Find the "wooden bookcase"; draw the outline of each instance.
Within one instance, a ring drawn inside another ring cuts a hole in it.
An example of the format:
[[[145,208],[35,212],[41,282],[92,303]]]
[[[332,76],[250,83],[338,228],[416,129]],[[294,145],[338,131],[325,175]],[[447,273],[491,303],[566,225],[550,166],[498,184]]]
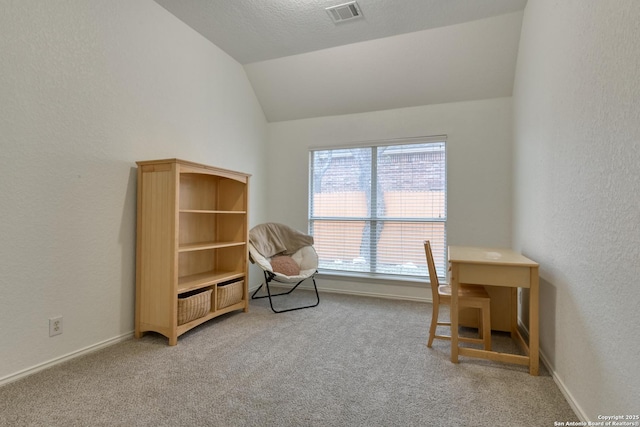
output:
[[[242,173],[176,159],[138,161],[137,203],[136,299],[135,335],[138,339],[147,331],[155,331],[167,337],[170,345],[176,345],[178,336],[214,317],[239,309],[248,311],[248,207],[249,175]],[[200,314],[179,325],[179,318],[184,316],[185,312],[179,313],[179,305],[183,306],[195,298],[185,299],[195,294],[200,296]],[[226,297],[231,289],[234,296],[230,304]],[[210,299],[203,304],[205,294],[210,294]]]

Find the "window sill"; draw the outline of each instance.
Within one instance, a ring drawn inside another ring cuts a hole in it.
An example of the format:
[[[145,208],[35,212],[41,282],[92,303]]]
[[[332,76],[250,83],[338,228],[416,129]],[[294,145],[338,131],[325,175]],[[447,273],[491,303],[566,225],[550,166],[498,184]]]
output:
[[[429,277],[413,276],[376,275],[366,273],[348,272],[338,272],[330,270],[319,270],[316,277],[320,278],[344,281],[361,282],[374,282],[379,284],[401,286],[423,287],[429,284]]]

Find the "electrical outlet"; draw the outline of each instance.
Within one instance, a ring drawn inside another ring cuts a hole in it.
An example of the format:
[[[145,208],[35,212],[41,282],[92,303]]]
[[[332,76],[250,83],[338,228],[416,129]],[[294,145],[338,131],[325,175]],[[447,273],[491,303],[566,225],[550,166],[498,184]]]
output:
[[[49,321],[49,335],[50,337],[62,334],[63,330],[63,320],[62,316],[58,316],[60,317],[50,318]]]

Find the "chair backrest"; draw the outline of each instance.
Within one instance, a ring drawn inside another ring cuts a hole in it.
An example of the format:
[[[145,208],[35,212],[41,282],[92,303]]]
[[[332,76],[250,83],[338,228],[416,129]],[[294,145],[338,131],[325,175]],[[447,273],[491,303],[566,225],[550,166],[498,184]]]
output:
[[[278,254],[291,255],[303,247],[313,245],[314,241],[313,237],[297,230],[284,224],[276,223],[263,223],[252,228],[249,232],[249,241],[257,251],[265,258],[269,259]]]
[[[438,294],[439,283],[436,269],[431,248],[430,241],[424,241],[425,254],[426,256],[429,275],[429,279],[431,284],[432,295],[432,299],[434,304],[439,303],[439,292]]]

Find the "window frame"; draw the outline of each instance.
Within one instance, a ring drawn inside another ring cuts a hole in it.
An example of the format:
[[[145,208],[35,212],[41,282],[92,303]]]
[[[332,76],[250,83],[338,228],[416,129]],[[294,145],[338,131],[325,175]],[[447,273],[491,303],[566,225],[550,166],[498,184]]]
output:
[[[440,262],[436,259],[438,275],[440,279],[446,278],[447,241],[448,203],[448,147],[446,135],[427,136],[373,141],[366,141],[342,145],[309,147],[309,163],[308,210],[307,217],[309,234],[313,235],[315,221],[362,221],[371,223],[370,230],[374,230],[374,224],[385,223],[398,223],[402,222],[413,223],[441,223],[443,227],[444,246]],[[378,216],[375,197],[378,190],[377,158],[378,148],[417,144],[430,144],[442,143],[443,147],[444,161],[442,166],[444,170],[443,207],[444,216],[440,218],[428,217],[407,218]],[[362,149],[371,148],[371,199],[368,208],[370,216],[360,217],[346,217],[312,216],[314,205],[313,189],[314,183],[314,153],[320,151],[355,149]],[[375,265],[376,261],[372,255],[371,265],[368,272],[358,271],[320,268],[319,273],[325,276],[389,280],[396,282],[423,282],[424,278],[429,273],[416,275],[375,272]],[[425,270],[427,258],[423,258]],[[370,235],[376,232],[370,231]]]

